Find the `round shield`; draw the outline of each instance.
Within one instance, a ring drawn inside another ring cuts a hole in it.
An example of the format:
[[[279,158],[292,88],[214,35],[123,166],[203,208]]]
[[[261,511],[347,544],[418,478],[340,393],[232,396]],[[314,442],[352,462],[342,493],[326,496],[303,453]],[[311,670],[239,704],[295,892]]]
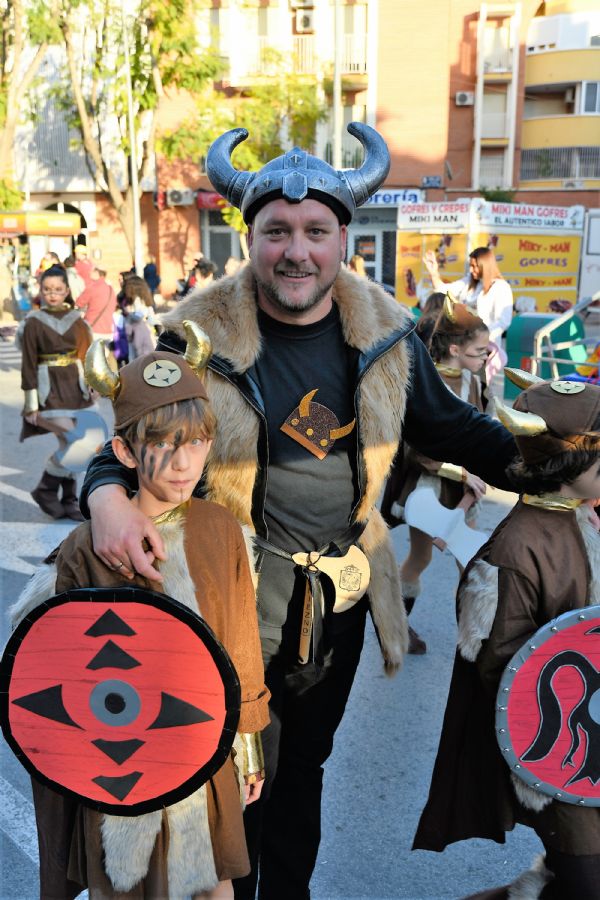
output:
[[[59,594],[31,612],[18,626],[9,640],[0,663],[0,722],[5,738],[21,762],[33,776],[55,790],[103,812],[131,816],[159,809],[186,797],[207,781],[222,765],[231,750],[239,717],[241,688],[231,660],[206,623],[193,610],[162,594],[133,587],[113,589],[78,589]]]
[[[92,410],[86,409],[74,412],[75,425],[73,429],[62,433],[67,445],[55,452],[56,459],[63,466],[72,472],[76,473],[85,471],[92,458],[102,447],[108,438],[109,434],[108,427],[100,414]]]
[[[595,605],[567,612],[540,628],[513,657],[504,672],[498,694],[496,712],[496,736],[503,755],[512,771],[530,786],[557,800],[583,806],[600,806],[600,606]]]

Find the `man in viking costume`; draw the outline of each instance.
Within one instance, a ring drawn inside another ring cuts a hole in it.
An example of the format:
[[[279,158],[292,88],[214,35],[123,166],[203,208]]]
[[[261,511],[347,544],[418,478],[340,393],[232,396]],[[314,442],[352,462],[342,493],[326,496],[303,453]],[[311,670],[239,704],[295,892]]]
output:
[[[551,621],[550,634],[560,631],[555,617],[600,603],[600,522],[593,508],[600,495],[600,387],[561,381],[547,382],[523,372],[506,369],[508,376],[524,389],[511,409],[496,401],[499,418],[515,435],[520,455],[507,470],[521,498],[466,569],[458,589],[458,647],[429,798],[418,827],[413,849],[441,851],[452,842],[478,837],[505,843],[505,834],[519,822],[534,829],[544,845],[546,856],[509,886],[481,893],[481,898],[554,898],[598,898],[600,882],[600,807],[587,805],[584,795],[599,779],[598,743],[600,735],[597,715],[590,704],[591,724],[584,739],[571,715],[572,749],[587,743],[589,771],[576,771],[582,760],[562,762],[573,782],[579,781],[581,795],[565,803],[561,791],[540,792],[540,781],[523,777],[524,760],[537,756],[527,751],[508,768],[509,730],[494,719],[504,708],[504,672],[516,673],[541,640],[538,630]],[[561,707],[552,699],[555,724],[560,732]],[[542,678],[532,690],[543,702]],[[551,744],[549,740],[541,756],[547,757]],[[586,666],[581,666],[582,681],[586,679]],[[581,687],[575,687],[576,699],[581,696]],[[587,635],[599,630],[586,626]]]
[[[407,641],[407,626],[394,553],[384,521],[375,507],[403,430],[412,445],[431,457],[462,464],[487,482],[507,486],[503,471],[516,450],[507,431],[452,395],[439,378],[425,348],[414,334],[414,320],[383,289],[343,268],[348,224],[355,212],[385,180],[390,164],[388,149],[377,131],[355,122],[347,127],[366,149],[361,169],[341,172],[297,147],[253,173],[236,171],[229,160],[232,150],[249,135],[241,128],[225,133],[211,146],[206,169],[214,186],[231,204],[239,207],[249,228],[250,265],[189,297],[167,316],[159,347],[184,350],[183,318],[195,320],[210,336],[214,348],[205,385],[218,417],[227,426],[216,435],[199,491],[227,508],[255,533],[259,623],[267,680],[272,694],[270,726],[263,735],[267,776],[263,799],[246,810],[246,831],[253,868],[252,876],[235,884],[236,898],[255,897],[259,859],[261,900],[306,900],[319,846],[323,767],[345,707],[361,653],[367,609],[371,611],[388,673],[398,670]],[[126,501],[134,483],[107,449],[93,463],[84,486],[84,511],[91,510],[96,551],[107,563],[143,572],[149,564],[139,545],[146,538],[158,556],[164,551],[153,529]]]
[[[136,575],[134,585],[160,590],[201,615],[226,650],[235,667],[241,688],[241,708],[234,752],[206,783],[183,800],[131,817],[102,813],[32,778],[40,851],[40,883],[42,900],[69,900],[88,887],[90,899],[129,898],[217,900],[233,897],[232,879],[247,875],[250,868],[242,818],[241,785],[249,804],[259,796],[265,772],[259,733],[268,722],[268,691],[265,687],[253,585],[243,532],[231,513],[216,503],[191,497],[218,427],[201,378],[211,345],[194,323],[185,323],[189,346],[185,357],[162,351],[147,354],[114,373],[108,366],[101,340],[92,344],[86,358],[86,379],[95,390],[113,400],[116,436],[112,441],[117,457],[138,476],[139,489],[133,501],[152,520],[164,543],[167,559],[150,569],[150,579]],[[13,626],[55,594],[77,588],[98,587],[119,589],[125,582],[121,566],[107,566],[93,553],[90,526],[88,521],[76,528],[38,571],[11,610]],[[95,742],[106,746],[107,755],[115,743],[140,746],[150,741],[153,732],[140,730],[144,740]],[[120,659],[105,662],[102,667],[128,668]],[[80,677],[91,683],[90,665]],[[76,669],[73,664],[68,674],[73,681]],[[123,763],[135,749],[118,760]]]

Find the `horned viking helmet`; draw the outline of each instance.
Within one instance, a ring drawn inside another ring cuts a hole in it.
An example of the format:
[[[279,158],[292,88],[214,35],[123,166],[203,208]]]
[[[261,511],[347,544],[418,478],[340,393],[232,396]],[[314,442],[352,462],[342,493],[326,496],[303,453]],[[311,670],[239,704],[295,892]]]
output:
[[[296,147],[279,157],[272,160],[257,172],[244,172],[233,168],[230,158],[234,148],[248,137],[248,130],[236,127],[217,138],[209,149],[206,160],[206,171],[211,182],[217,191],[241,211],[245,222],[250,223],[260,208],[272,200],[283,198],[292,203],[298,203],[307,198],[315,199],[330,207],[344,225],[350,222],[356,208],[365,203],[384,181],[390,169],[390,155],[384,140],[372,127],[353,121],[346,129],[359,140],[365,150],[365,159],[358,170],[337,171],[327,163]]]

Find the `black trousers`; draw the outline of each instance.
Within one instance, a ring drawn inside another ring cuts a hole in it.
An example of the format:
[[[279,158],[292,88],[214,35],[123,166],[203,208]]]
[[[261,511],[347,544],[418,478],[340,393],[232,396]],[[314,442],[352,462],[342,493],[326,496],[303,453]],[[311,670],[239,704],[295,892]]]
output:
[[[600,895],[600,855],[588,855],[578,856],[562,853],[546,846],[546,867],[554,874],[554,879],[547,884],[540,895],[543,900],[591,900],[597,900]]]
[[[277,641],[262,640],[267,684],[272,694],[270,706],[271,723],[262,733],[265,758],[266,780],[260,800],[250,805],[244,815],[247,842],[252,868],[250,876],[234,881],[235,900],[254,900],[258,883],[258,900],[310,900],[309,883],[316,861],[321,835],[321,804],[323,765],[332,751],[334,735],[344,712],[359,661],[363,644],[367,603],[363,599],[350,611],[340,615],[330,634],[323,665],[309,664],[302,666],[287,659]]]

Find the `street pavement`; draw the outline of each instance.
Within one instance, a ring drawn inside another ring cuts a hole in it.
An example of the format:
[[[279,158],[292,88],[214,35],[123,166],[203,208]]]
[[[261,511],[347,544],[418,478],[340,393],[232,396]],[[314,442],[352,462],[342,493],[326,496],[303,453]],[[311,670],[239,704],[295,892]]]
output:
[[[529,866],[541,847],[536,837],[519,826],[502,846],[485,841],[460,842],[440,854],[410,850],[418,818],[426,799],[441,726],[455,646],[454,595],[458,572],[451,556],[437,552],[423,579],[423,591],[410,621],[428,643],[428,653],[422,657],[409,657],[399,675],[391,680],[384,675],[374,631],[369,623],[361,664],[343,723],[337,735],[333,754],[326,767],[323,812],[323,839],[312,887],[312,900],[456,900],[486,887],[507,883]],[[6,610],[15,601],[36,564],[67,535],[74,523],[52,521],[40,511],[29,496],[56,441],[52,436],[40,437],[19,445],[21,397],[18,353],[11,342],[0,341],[0,547],[0,640],[3,646],[8,636]],[[38,896],[37,843],[29,777],[6,745],[0,739],[0,900],[33,900]],[[514,495],[492,490],[483,505],[480,527],[491,531],[514,503]],[[399,561],[407,551],[405,525],[392,533]]]

